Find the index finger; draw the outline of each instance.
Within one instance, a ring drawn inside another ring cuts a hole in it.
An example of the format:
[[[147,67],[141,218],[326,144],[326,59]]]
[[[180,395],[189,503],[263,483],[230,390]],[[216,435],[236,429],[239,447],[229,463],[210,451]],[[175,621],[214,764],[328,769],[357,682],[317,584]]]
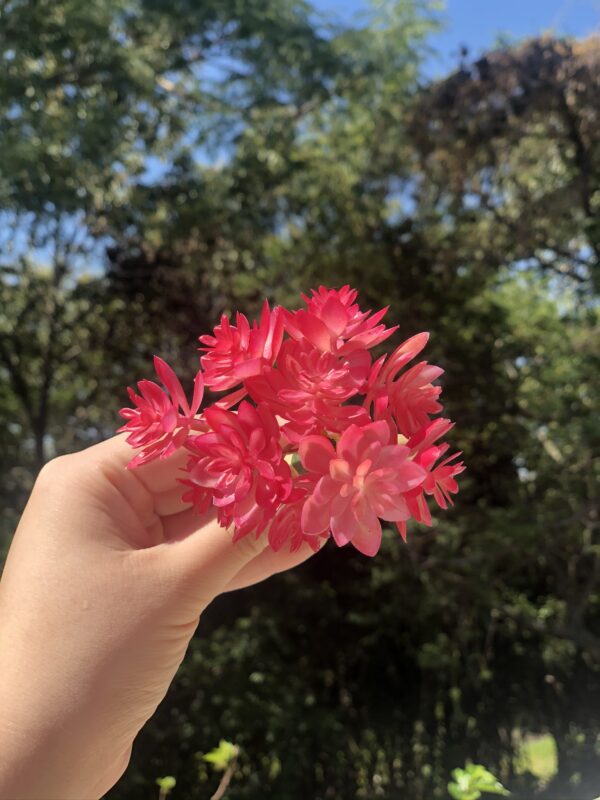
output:
[[[184,448],[180,448],[172,455],[164,459],[159,458],[146,464],[134,468],[136,476],[152,494],[167,492],[179,486],[178,481],[183,475],[183,469],[186,465],[189,454]],[[135,454],[135,450],[127,443],[125,434],[119,434],[89,448],[81,454],[85,457],[125,469]]]

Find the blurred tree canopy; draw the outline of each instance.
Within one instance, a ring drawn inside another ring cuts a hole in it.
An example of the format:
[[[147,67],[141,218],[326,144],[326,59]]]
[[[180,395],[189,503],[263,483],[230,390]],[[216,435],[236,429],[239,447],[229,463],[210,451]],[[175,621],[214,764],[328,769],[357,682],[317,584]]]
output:
[[[227,310],[255,311],[264,297],[287,304],[316,283],[356,285],[367,307],[386,305],[406,336],[427,328],[433,333],[428,357],[445,368],[444,395],[467,466],[456,510],[426,532],[414,529],[405,547],[390,534],[382,553],[372,561],[328,547],[298,571],[221,600],[206,614],[172,691],[140,737],[130,770],[110,798],[152,797],[158,775],[175,775],[174,797],[206,798],[215,780],[200,757],[225,738],[241,748],[231,798],[443,798],[452,769],[469,757],[488,766],[516,796],[580,800],[594,794],[600,743],[600,599],[600,545],[598,536],[600,164],[600,42],[541,38],[502,48],[463,63],[443,81],[426,82],[420,69],[429,34],[439,22],[434,4],[409,0],[379,3],[355,26],[333,25],[305,3],[292,0],[171,0],[9,0],[0,10],[0,432],[2,526],[6,543],[40,464],[52,454],[81,447],[114,431],[125,385],[147,374],[154,351],[193,373],[193,340]],[[558,773],[546,788],[516,768],[519,735],[550,732],[558,745]]]

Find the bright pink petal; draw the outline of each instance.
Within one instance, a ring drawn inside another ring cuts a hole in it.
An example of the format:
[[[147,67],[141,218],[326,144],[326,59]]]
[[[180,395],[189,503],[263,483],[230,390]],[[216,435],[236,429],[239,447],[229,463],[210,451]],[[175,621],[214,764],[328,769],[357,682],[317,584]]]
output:
[[[361,520],[358,532],[352,537],[351,542],[355,548],[365,555],[370,556],[375,556],[379,550],[381,544],[382,534],[381,524],[374,512]]]
[[[348,320],[348,314],[345,308],[336,296],[329,296],[323,306],[321,312],[321,316],[326,322],[327,326],[333,333],[338,338],[345,330]]]
[[[359,534],[359,525],[355,515],[350,504],[347,504],[340,514],[331,518],[331,530],[333,538],[338,546],[343,546],[352,541],[353,537]]]
[[[331,334],[329,328],[318,318],[310,315],[303,311],[297,312],[297,323],[302,334],[310,343],[323,352],[328,352],[331,348]]]
[[[194,415],[197,414],[202,402],[204,391],[204,382],[202,372],[198,371],[194,379],[194,387],[190,415]]]
[[[315,472],[321,474],[327,474],[329,471],[329,464],[332,458],[335,458],[335,451],[330,441],[324,437],[320,436],[308,436],[300,442],[298,450],[303,467],[310,472]]]
[[[190,416],[190,409],[184,392],[180,382],[173,370],[163,359],[155,355],[154,360],[155,369],[158,376],[173,398],[182,409],[186,415]]]
[[[321,503],[312,495],[305,503],[302,511],[301,526],[304,533],[316,535],[326,532],[328,530],[330,521],[329,509]]]
[[[406,501],[403,496],[398,495],[394,497],[388,496],[381,496],[374,499],[372,503],[373,509],[377,516],[387,521],[405,521],[409,519],[411,515]]]
[[[354,474],[350,467],[349,463],[344,459],[336,458],[332,458],[329,464],[329,473],[331,478],[339,482],[351,482]]]

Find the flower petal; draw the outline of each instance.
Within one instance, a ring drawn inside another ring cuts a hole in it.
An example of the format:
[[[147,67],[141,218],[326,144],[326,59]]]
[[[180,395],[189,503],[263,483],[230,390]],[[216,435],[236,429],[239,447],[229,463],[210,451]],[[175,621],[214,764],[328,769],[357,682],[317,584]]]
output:
[[[299,454],[303,467],[309,471],[324,474],[328,474],[330,461],[335,457],[335,450],[331,442],[326,437],[314,435],[305,437],[299,444]]]
[[[157,375],[168,390],[171,397],[179,406],[187,416],[191,416],[191,411],[181,384],[172,368],[160,357],[155,355],[154,358],[154,364]]]

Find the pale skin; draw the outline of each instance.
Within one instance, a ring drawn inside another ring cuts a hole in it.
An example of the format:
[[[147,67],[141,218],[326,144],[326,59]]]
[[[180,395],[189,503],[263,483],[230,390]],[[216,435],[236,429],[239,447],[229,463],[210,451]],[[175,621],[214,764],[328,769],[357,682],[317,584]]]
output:
[[[0,800],[97,800],[117,782],[128,764],[134,739],[166,694],[203,611],[218,594],[250,585],[296,565],[313,553],[307,545],[296,553],[266,549],[266,538],[247,537],[233,545],[230,534],[218,525],[212,512],[200,518],[182,502],[177,477],[186,457],[183,452],[132,471],[125,468],[133,453],[121,435],[79,453],[54,459],[41,471],[14,538],[0,584]]]

